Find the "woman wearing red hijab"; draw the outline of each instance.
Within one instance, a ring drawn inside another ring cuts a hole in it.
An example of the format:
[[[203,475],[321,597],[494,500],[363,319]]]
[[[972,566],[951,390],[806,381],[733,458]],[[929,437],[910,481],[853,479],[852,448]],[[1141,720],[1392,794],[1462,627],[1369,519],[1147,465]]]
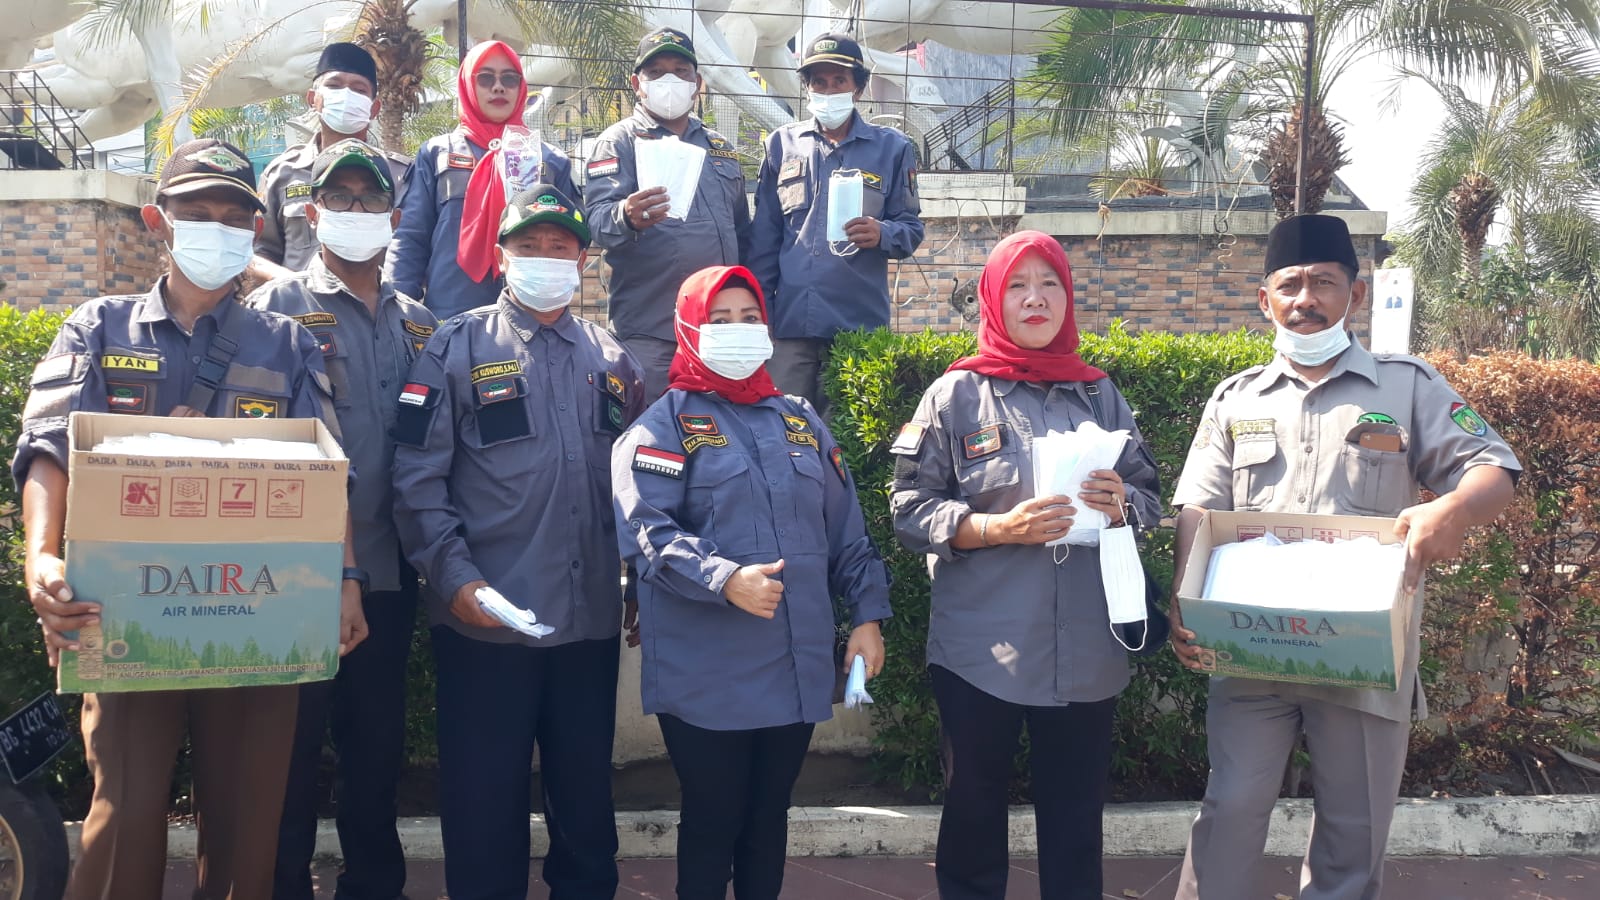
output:
[[[1125,523],[1129,503],[1143,522],[1157,521],[1159,489],[1155,467],[1126,402],[1104,373],[1078,358],[1070,266],[1057,240],[1032,230],[1007,237],[993,250],[980,278],[979,354],[957,361],[924,395],[917,412],[890,448],[896,459],[891,506],[898,538],[909,550],[934,555],[927,660],[942,723],[946,797],[937,850],[937,880],[942,900],[1004,900],[1008,868],[1007,803],[1012,764],[1024,723],[1029,735],[1042,899],[1101,898],[1101,812],[1111,756],[1112,719],[1117,693],[1129,682],[1127,652],[1112,633],[1096,547],[1044,546],[1066,534],[1077,512],[1068,496],[1035,496],[1033,440],[1046,433],[1072,431],[1087,420],[1133,435],[1114,469],[1093,471],[1080,494],[1083,504],[1107,514],[1113,527]]]
[[[644,713],[656,714],[682,790],[677,896],[681,900],[723,900],[731,876],[737,900],[776,900],[782,884],[790,797],[816,723],[831,718],[836,669],[834,597],[840,597],[852,627],[845,659],[862,656],[869,679],[882,670],[884,651],[878,623],[890,615],[886,567],[870,540],[843,455],[809,402],[777,392],[763,365],[772,353],[766,311],[756,279],[744,267],[712,267],[690,276],[679,293],[675,328],[679,348],[670,368],[671,386],[616,443],[611,462],[622,555],[639,577],[639,632],[643,650],[642,693]]]
[[[496,158],[506,126],[520,126],[528,92],[518,54],[502,41],[488,41],[470,48],[458,71],[458,126],[450,132],[427,140],[419,149],[402,206],[402,216],[385,259],[385,275],[400,293],[421,300],[441,321],[471,309],[495,303],[503,287],[503,277],[493,261],[498,227],[506,199]],[[564,153],[548,143],[542,143],[538,171],[529,183],[551,183],[567,197],[581,197],[571,181],[571,163]]]

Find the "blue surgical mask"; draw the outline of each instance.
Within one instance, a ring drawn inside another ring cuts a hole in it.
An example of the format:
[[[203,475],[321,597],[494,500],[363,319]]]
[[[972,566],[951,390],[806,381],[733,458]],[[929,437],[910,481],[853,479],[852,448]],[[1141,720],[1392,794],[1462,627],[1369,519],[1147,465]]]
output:
[[[838,128],[848,120],[854,110],[854,97],[852,93],[822,94],[808,91],[808,109],[817,120],[819,124],[828,129]]]
[[[1349,335],[1344,326],[1344,317],[1327,328],[1312,334],[1299,334],[1274,321],[1276,332],[1274,349],[1296,363],[1306,366],[1318,366],[1336,357],[1350,345]]]
[[[253,259],[255,235],[253,230],[236,228],[218,222],[204,221],[174,221],[161,209],[161,215],[172,229],[173,237],[168,249],[173,262],[189,281],[203,290],[216,290],[239,276]]]

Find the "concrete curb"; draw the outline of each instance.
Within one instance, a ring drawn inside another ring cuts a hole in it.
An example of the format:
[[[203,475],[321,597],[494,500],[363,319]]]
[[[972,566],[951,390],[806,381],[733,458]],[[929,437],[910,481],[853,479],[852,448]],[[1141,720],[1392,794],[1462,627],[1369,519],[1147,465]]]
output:
[[[1389,844],[1391,856],[1551,856],[1600,854],[1600,795],[1547,796],[1422,800],[1404,799],[1398,802]],[[799,857],[933,857],[941,808],[921,807],[802,807],[791,810],[789,855]],[[1184,803],[1119,804],[1108,807],[1105,816],[1105,854],[1110,857],[1182,856],[1198,803]],[[621,858],[671,858],[675,851],[677,812],[673,810],[617,813]],[[1274,810],[1266,854],[1297,857],[1305,851],[1312,815],[1311,800],[1280,800]],[[437,818],[401,819],[400,834],[408,860],[440,860],[443,856]],[[1036,837],[1031,807],[1013,807],[1010,818],[1010,848],[1018,856],[1036,855]],[[193,858],[196,834],[192,825],[173,825],[168,831],[168,856],[173,859]],[[338,859],[338,839],[331,819],[319,823],[317,857]],[[541,857],[548,846],[541,816],[531,817],[532,857]],[[78,845],[80,824],[68,825],[74,851]]]

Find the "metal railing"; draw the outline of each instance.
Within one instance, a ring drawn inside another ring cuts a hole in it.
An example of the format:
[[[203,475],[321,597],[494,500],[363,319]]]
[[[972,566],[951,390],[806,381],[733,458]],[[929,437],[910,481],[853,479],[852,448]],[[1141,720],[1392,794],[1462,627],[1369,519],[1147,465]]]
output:
[[[38,73],[31,70],[0,70],[0,168],[35,170],[74,169],[92,168],[94,163],[94,147],[67,109],[63,108]]]

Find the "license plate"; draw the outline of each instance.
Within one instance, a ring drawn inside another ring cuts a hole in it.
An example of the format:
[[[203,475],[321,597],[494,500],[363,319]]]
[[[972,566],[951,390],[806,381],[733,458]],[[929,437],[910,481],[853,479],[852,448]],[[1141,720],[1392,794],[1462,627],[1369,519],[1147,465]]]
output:
[[[0,723],[0,757],[13,783],[21,783],[48,764],[71,741],[71,732],[53,693],[47,691]]]

